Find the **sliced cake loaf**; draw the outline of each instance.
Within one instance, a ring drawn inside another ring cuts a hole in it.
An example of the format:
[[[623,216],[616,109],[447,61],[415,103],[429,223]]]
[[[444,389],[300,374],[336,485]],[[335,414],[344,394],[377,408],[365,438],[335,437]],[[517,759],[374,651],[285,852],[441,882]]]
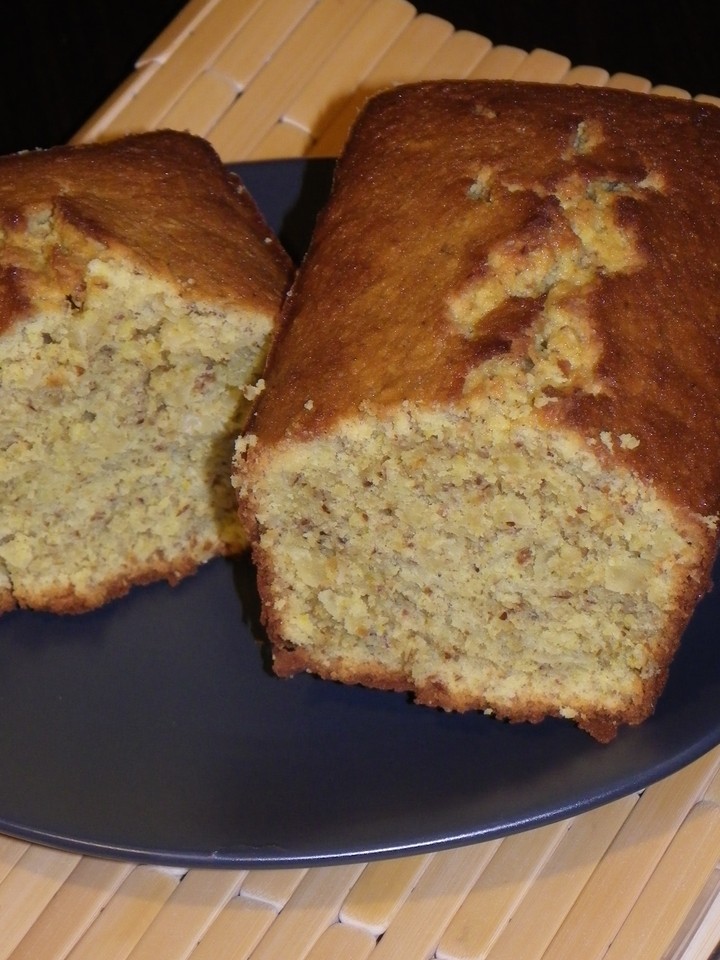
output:
[[[249,527],[276,672],[284,676],[304,669],[335,680],[412,692],[419,702],[454,710],[476,709],[514,720],[568,717],[603,742],[652,713],[690,613],[709,586],[720,494],[720,110],[711,105],[613,90],[507,82],[430,82],[393,89],[372,99],[358,120],[337,170],[333,193],[291,294],[247,435],[238,445],[234,478],[243,518]]]
[[[215,555],[236,552],[246,544],[229,480],[233,441],[245,420],[254,383],[262,366],[290,274],[290,263],[237,178],[230,177],[207,142],[187,134],[168,131],[131,136],[102,144],[25,153],[0,160],[0,611],[19,606],[61,612],[90,610],[138,583],[163,578],[175,581]]]

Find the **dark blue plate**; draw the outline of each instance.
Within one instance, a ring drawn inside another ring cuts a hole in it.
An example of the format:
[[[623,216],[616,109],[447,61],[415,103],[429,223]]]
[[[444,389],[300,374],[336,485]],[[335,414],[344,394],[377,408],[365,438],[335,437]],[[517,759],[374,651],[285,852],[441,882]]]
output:
[[[426,851],[492,838],[576,814],[642,788],[682,767],[720,742],[720,693],[719,596],[716,590],[701,603],[689,627],[656,714],[639,728],[623,730],[612,744],[602,747],[568,723],[550,720],[538,725],[506,725],[480,715],[451,715],[411,705],[403,695],[342,686],[305,676],[280,681],[268,671],[252,571],[248,560],[216,561],[175,588],[161,584],[140,588],[95,614],[62,618],[18,611],[0,619],[0,832],[85,853],[165,864],[246,867],[319,864]],[[248,163],[237,168],[289,250],[299,258],[331,178],[329,161]]]

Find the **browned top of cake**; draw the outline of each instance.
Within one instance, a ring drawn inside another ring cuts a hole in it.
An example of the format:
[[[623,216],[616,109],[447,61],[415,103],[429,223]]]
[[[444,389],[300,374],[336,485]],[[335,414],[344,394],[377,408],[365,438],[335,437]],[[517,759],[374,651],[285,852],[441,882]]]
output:
[[[586,333],[593,364],[546,393],[553,398],[537,415],[576,427],[587,437],[623,435],[633,442],[615,446],[613,454],[703,514],[717,509],[720,487],[717,450],[720,398],[720,111],[712,105],[606,89],[497,81],[425,82],[393,89],[372,99],[358,120],[336,173],[332,200],[321,217],[306,261],[286,307],[284,321],[250,431],[271,444],[286,436],[311,436],[364,405],[381,410],[405,400],[430,404],[459,402],[473,374],[496,356],[528,354],[534,321],[550,302],[574,316]]]
[[[54,278],[37,276],[38,264],[25,263],[12,239],[49,211],[56,228],[72,236],[74,249],[83,244],[89,252],[109,248],[128,253],[148,269],[176,284],[180,294],[196,300],[246,305],[250,309],[275,314],[279,294],[290,277],[290,260],[272,236],[249,195],[225,169],[209,144],[200,138],[170,130],[127,136],[101,144],[59,147],[0,157],[0,330],[15,320],[27,308],[28,294]],[[81,261],[57,247],[45,269],[60,276]]]

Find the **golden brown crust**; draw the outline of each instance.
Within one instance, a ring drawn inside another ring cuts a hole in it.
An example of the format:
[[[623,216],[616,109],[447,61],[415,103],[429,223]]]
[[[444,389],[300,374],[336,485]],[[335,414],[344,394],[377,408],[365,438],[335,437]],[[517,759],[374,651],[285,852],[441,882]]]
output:
[[[226,171],[211,146],[200,137],[169,130],[134,135],[99,144],[59,147],[0,158],[0,236],[24,231],[33,212],[50,208],[57,222],[84,242],[128,253],[156,275],[176,283],[180,294],[194,300],[230,303],[273,315],[277,308],[277,289],[286,285],[291,275],[290,259],[268,229],[254,203],[236,177]],[[22,267],[11,259],[0,263],[0,331],[22,316],[29,304]]]
[[[7,590],[2,590],[0,593],[0,614],[7,613],[17,608],[17,605],[11,591]]]
[[[414,685],[404,673],[391,674],[379,668],[374,669],[366,665],[357,670],[341,660],[328,662],[322,657],[315,659],[304,650],[287,646],[270,625],[269,635],[276,636],[272,646],[274,672],[280,677],[287,678],[303,672],[312,673],[324,679],[354,685],[360,685],[376,689],[410,694],[417,704],[455,712],[489,711],[498,719],[516,723],[538,723],[549,717],[564,718],[560,704],[536,701],[526,697],[512,706],[506,706],[501,714],[493,707],[492,695],[486,696],[481,692],[461,700],[440,681]],[[604,711],[595,704],[588,704],[587,714],[579,714],[574,718],[577,725],[600,743],[612,742],[621,726],[641,724],[651,716],[666,682],[670,661],[675,650],[675,643],[667,647],[665,662],[656,675],[642,687],[642,695],[636,702],[619,712]]]
[[[249,429],[268,445],[287,437],[317,435],[364,404],[379,410],[406,400],[430,404],[451,403],[459,398],[469,372],[496,353],[514,351],[542,304],[542,297],[511,298],[493,314],[491,323],[470,337],[449,318],[447,301],[481,276],[493,245],[517,234],[538,245],[558,227],[558,191],[573,178],[588,190],[596,183],[621,187],[613,212],[639,259],[629,270],[599,270],[594,291],[586,300],[601,353],[596,375],[601,391],[568,390],[542,411],[548,421],[571,426],[593,442],[601,433],[630,434],[640,442],[632,448],[615,447],[611,456],[691,511],[712,515],[720,506],[720,464],[715,454],[720,420],[720,339],[717,334],[720,269],[706,252],[720,245],[720,110],[711,105],[605,89],[494,81],[411,84],[376,96],[362,115],[337,170],[333,205],[320,219],[304,269],[288,302],[268,373],[267,402],[261,398]],[[484,167],[506,186],[502,201],[478,217],[468,196]],[[678,457],[678,437],[687,455]]]
[[[91,589],[80,593],[72,583],[58,583],[49,588],[38,587],[24,592],[18,591],[15,596],[10,598],[11,603],[5,610],[0,605],[0,612],[8,612],[16,608],[47,612],[60,615],[79,615],[98,608],[112,601],[126,596],[132,588],[162,581],[174,587],[184,579],[195,574],[202,564],[211,558],[231,555],[236,552],[230,549],[227,544],[219,541],[200,545],[190,544],[185,555],[171,558],[157,557],[147,564],[128,567],[123,574],[110,576],[107,580],[99,581]]]
[[[312,673],[324,679],[352,685],[360,685],[381,690],[410,694],[417,704],[454,712],[489,711],[495,718],[513,723],[538,723],[549,717],[563,718],[564,714],[558,705],[525,699],[499,713],[492,706],[492,699],[482,694],[460,701],[439,682],[431,682],[421,685],[412,684],[406,674],[393,674],[366,666],[360,669],[353,669],[340,660],[329,663],[322,659],[317,660],[300,649],[291,649],[278,642],[273,647],[273,670],[279,677],[288,678],[303,672]],[[589,705],[588,714],[575,717],[575,724],[601,743],[608,743],[614,739],[620,726],[641,724],[652,714],[658,697],[664,686],[667,674],[666,669],[643,689],[642,700],[620,713],[603,712],[595,705]]]

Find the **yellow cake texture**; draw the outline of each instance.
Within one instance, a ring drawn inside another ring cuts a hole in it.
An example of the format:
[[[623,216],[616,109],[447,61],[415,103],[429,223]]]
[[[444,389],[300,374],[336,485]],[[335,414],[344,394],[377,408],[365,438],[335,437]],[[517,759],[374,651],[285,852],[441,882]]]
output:
[[[637,724],[652,714],[690,614],[709,586],[720,496],[720,110],[710,105],[606,89],[468,80],[402,86],[374,97],[359,117],[338,166],[330,200],[290,295],[265,374],[266,385],[236,452],[234,478],[242,516],[251,533],[264,617],[278,675],[309,671],[333,680],[409,692],[421,703],[450,710],[476,710],[518,722],[567,717],[600,741],[610,741],[622,724]]]
[[[103,144],[28,152],[0,159],[0,611],[21,607],[63,613],[86,611],[128,591],[130,585],[161,579],[175,582],[215,555],[235,553],[247,545],[229,480],[233,441],[245,421],[290,274],[290,263],[239,181],[228,174],[207,142],[183,133],[165,131],[126,137]]]

